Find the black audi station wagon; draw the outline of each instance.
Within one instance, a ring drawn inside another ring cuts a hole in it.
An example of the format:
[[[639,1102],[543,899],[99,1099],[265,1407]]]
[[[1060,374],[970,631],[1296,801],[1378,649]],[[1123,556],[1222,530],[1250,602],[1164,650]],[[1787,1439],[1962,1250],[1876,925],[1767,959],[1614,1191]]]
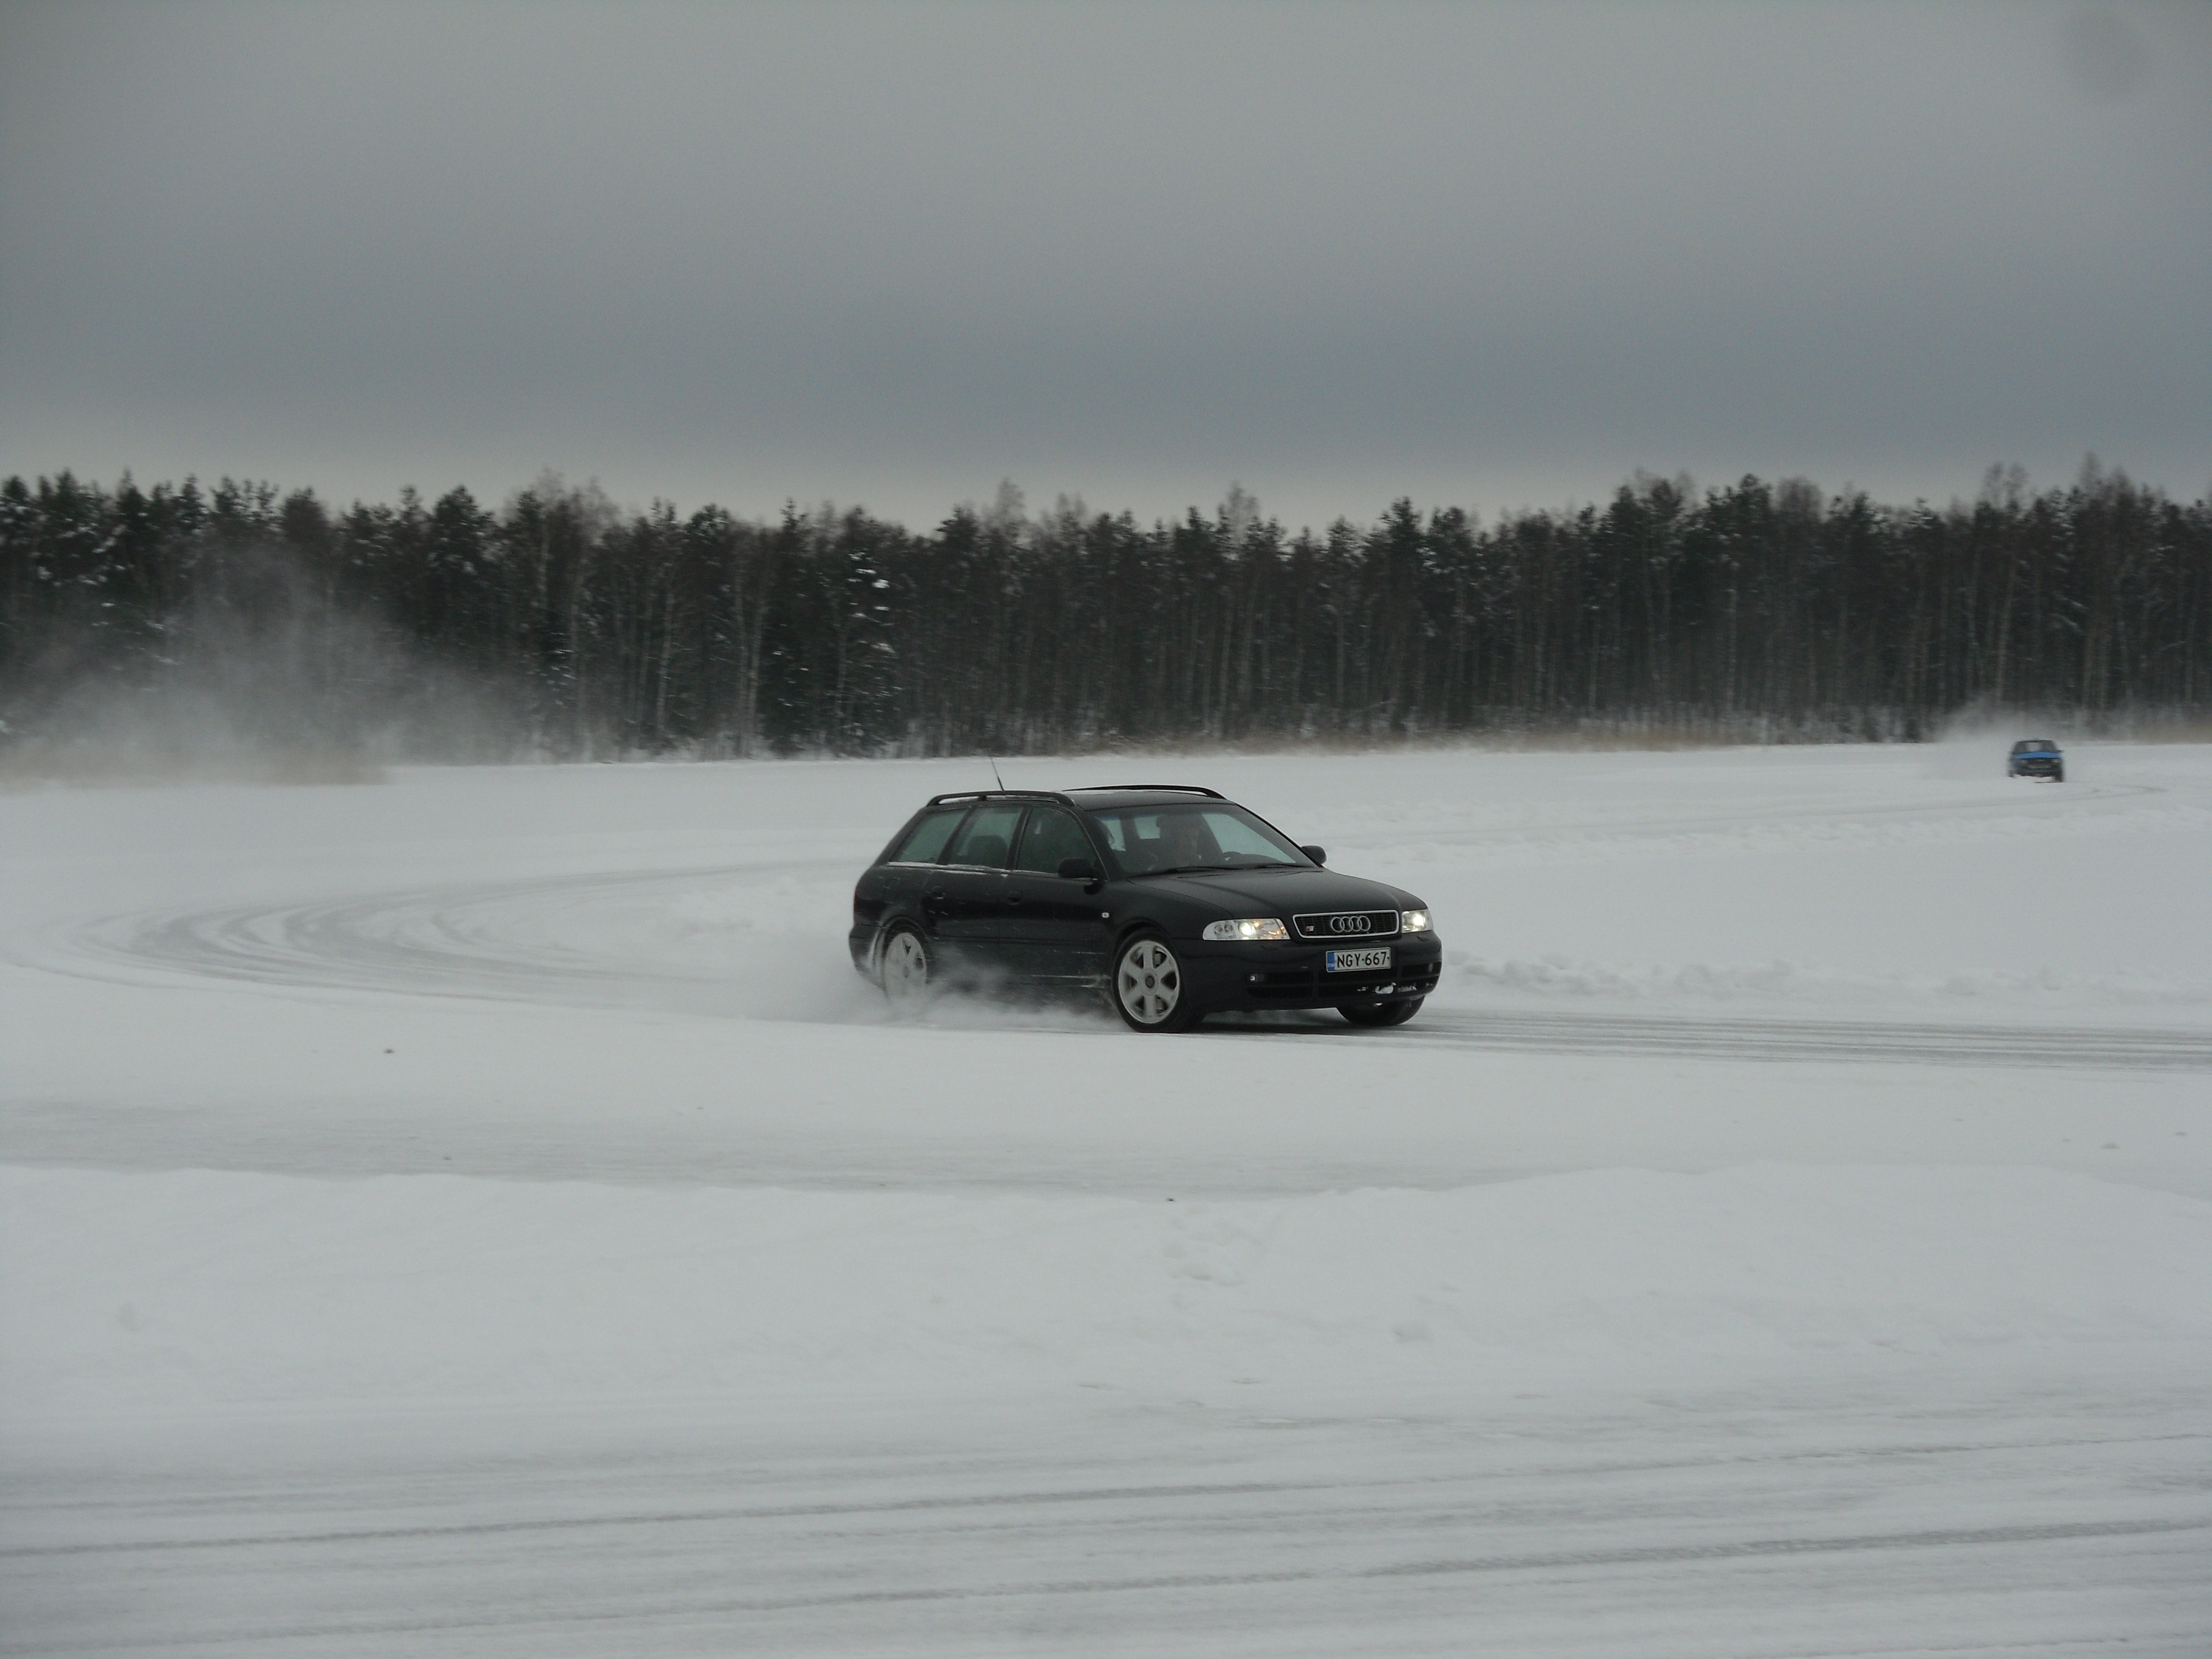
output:
[[[1425,904],[1410,892],[1325,869],[1323,848],[1298,846],[1259,817],[1209,788],[1127,785],[1057,792],[1003,790],[936,796],[902,827],[856,886],[850,948],[854,966],[901,1005],[942,987],[1103,992],[1123,1019],[1138,1031],[1177,1031],[1218,1011],[1334,1007],[1355,1025],[1394,1026],[1412,1018],[1438,980],[1442,951]]]

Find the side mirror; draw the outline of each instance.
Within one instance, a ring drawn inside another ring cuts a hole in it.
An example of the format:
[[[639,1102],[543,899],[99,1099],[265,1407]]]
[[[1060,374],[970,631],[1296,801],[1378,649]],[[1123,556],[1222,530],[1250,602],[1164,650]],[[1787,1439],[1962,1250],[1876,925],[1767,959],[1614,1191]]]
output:
[[[1061,860],[1058,867],[1058,874],[1060,878],[1072,880],[1095,881],[1101,878],[1101,872],[1092,860],[1079,857],[1071,857]]]
[[[1323,847],[1309,845],[1300,847],[1298,850],[1316,864],[1322,865],[1326,864],[1326,850]]]

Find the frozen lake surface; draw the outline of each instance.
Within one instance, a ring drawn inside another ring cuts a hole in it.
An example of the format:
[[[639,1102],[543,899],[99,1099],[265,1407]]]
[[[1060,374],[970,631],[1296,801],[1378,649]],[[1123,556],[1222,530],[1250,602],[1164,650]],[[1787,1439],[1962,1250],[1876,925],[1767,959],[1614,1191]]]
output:
[[[1431,903],[1449,954],[1440,992],[1411,1026],[1370,1032],[1315,1014],[1139,1038],[1097,1009],[951,1004],[896,1024],[844,959],[852,878],[921,798],[987,781],[975,762],[409,770],[372,786],[20,791],[0,795],[1,1651],[17,1652],[1884,1655],[2205,1653],[2212,1583],[2212,749],[2081,745],[2063,787],[2005,781],[1997,743],[1662,754],[1402,753],[1001,763],[1010,786],[1201,781]]]

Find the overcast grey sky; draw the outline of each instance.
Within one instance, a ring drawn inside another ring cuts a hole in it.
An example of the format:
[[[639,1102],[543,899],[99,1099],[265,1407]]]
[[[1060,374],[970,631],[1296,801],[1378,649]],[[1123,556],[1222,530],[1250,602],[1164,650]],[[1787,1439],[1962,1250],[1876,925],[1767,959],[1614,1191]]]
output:
[[[1040,505],[1062,491],[1145,516],[1218,501],[1234,478],[1291,524],[1373,515],[1395,495],[1495,509],[1601,497],[1636,467],[1719,482],[1746,471],[1948,500],[2000,460],[2061,483],[2087,452],[2191,496],[2212,485],[2212,4],[931,4],[110,3],[0,4],[0,471],[264,476],[345,500],[465,484],[495,500],[550,466],[629,501],[715,500],[750,514],[830,497],[923,524],[1011,476]]]

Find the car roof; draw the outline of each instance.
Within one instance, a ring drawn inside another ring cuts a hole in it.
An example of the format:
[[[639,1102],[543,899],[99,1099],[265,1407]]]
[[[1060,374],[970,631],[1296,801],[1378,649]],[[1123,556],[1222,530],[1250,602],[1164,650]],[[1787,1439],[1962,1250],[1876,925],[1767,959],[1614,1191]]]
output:
[[[1133,785],[1084,787],[1069,792],[1071,799],[1090,810],[1116,810],[1132,807],[1195,804],[1204,801],[1225,799],[1218,792],[1196,785]]]
[[[1062,791],[994,789],[953,793],[932,798],[929,806],[970,804],[986,801],[1023,803],[1040,801],[1078,807],[1088,811],[1112,811],[1139,806],[1155,806],[1224,799],[1218,792],[1196,785],[1141,785],[1089,786]]]

